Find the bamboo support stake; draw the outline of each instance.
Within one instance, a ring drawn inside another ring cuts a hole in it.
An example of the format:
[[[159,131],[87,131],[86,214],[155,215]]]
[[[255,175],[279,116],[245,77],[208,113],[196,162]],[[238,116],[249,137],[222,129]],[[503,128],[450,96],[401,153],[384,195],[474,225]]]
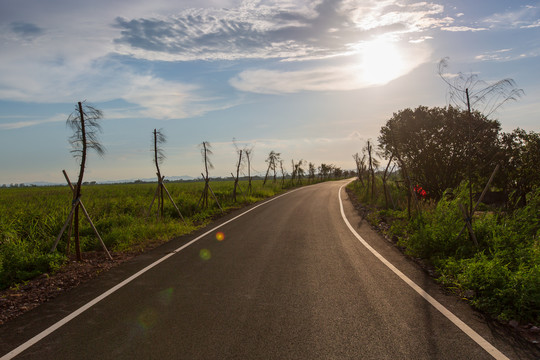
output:
[[[243,196],[245,201],[247,202],[247,200],[246,196],[239,183],[238,182],[237,186],[240,191],[241,192]],[[231,175],[234,179],[234,176],[232,172],[231,171]]]
[[[71,223],[75,209],[75,208],[78,204],[80,200],[81,199],[77,199],[72,205],[71,211],[70,212],[55,242],[50,251],[52,253],[56,248],[59,242],[61,237],[65,231],[68,225]]]
[[[210,191],[213,197],[221,211],[223,214],[223,210],[216,196],[208,183],[208,179],[206,179],[208,188]],[[201,174],[203,177],[204,179],[204,176],[201,172]]]
[[[460,202],[459,207],[465,220],[466,226],[469,232],[474,243],[477,248],[479,247],[477,240],[472,227],[471,223],[472,215],[470,218],[469,216],[467,213],[467,212],[461,203]]]
[[[148,216],[152,215],[151,214],[151,210],[153,206],[155,200],[158,195],[159,191],[159,182],[158,185],[156,189],[155,193],[150,205],[148,212]]]
[[[99,240],[102,246],[102,247],[110,260],[114,260],[113,259],[108,250],[98,231],[92,221],[84,205],[80,199],[78,199],[78,204],[79,204],[91,226]],[[63,173],[66,180],[71,190],[73,191],[75,190],[65,170],[63,170]]]
[[[82,202],[79,201],[81,208],[86,217],[95,233],[99,240],[101,244],[103,249],[107,255],[107,256],[110,260],[114,260],[113,259],[99,233],[92,221],[87,211]]]
[[[496,173],[500,167],[500,166],[501,165],[497,164],[489,179],[473,209],[470,216],[472,217],[474,214],[477,208],[483,199],[488,190],[490,185],[493,180]],[[458,238],[459,238],[467,226],[467,224],[465,224],[462,228],[457,237]]]
[[[168,190],[162,182],[162,186],[169,198],[173,205],[177,211],[180,217],[184,223],[185,224],[187,225],[185,220],[176,204],[175,203],[173,199]]]

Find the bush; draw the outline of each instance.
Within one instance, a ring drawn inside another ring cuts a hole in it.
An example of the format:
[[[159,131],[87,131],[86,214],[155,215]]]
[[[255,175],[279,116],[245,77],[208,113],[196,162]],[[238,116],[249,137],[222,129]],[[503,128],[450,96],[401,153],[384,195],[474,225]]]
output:
[[[23,282],[43,273],[57,270],[66,260],[64,255],[57,253],[45,253],[41,252],[37,249],[31,247],[29,243],[23,241],[17,240],[15,241],[7,241],[3,242],[0,251],[0,289],[6,288],[16,283]]]

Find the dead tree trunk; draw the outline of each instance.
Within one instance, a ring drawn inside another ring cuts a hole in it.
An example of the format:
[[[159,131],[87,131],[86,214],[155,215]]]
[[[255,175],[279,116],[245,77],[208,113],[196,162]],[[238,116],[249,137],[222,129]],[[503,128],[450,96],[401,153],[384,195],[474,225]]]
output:
[[[237,200],[236,198],[237,192],[238,183],[239,179],[239,175],[240,167],[242,159],[242,150],[239,150],[239,158],[236,171],[236,175],[234,184],[233,193],[233,201],[236,202]]]
[[[158,211],[160,216],[163,217],[164,207],[164,198],[162,182],[162,178],[159,166],[158,151],[158,133],[156,129],[154,129],[154,160],[155,162],[158,180],[158,192],[159,190],[158,197]]]
[[[82,149],[80,168],[79,175],[73,199],[76,203],[73,220],[74,222],[75,247],[76,251],[76,257],[78,261],[82,261],[82,257],[80,244],[79,229],[79,200],[81,196],[81,190],[84,174],[86,160],[87,150],[86,132],[83,107],[81,102],[78,102],[79,113],[80,117],[81,127]]]
[[[247,149],[244,151],[245,153],[246,158],[248,167],[248,185],[247,192],[248,196],[250,196],[252,192],[252,181],[251,174],[250,169],[251,171],[251,164],[250,166],[251,160],[251,153],[252,147],[251,149]]]
[[[383,189],[385,198],[386,208],[389,208],[388,196],[388,192],[386,184],[388,174],[388,170],[393,159],[393,155],[391,155],[388,163],[383,174],[382,180],[383,184]]]

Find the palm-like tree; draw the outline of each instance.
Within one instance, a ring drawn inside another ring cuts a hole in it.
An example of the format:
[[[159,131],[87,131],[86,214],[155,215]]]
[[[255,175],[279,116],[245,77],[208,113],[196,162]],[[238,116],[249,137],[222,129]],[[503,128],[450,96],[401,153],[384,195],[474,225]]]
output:
[[[81,192],[88,151],[92,150],[101,156],[104,154],[105,150],[98,138],[98,134],[102,131],[99,122],[103,117],[102,111],[86,103],[78,102],[76,108],[69,116],[66,123],[73,131],[73,135],[68,139],[72,147],[71,153],[79,162],[80,169],[77,183],[73,193],[73,203],[75,207],[73,216],[76,256],[78,261],[82,261],[79,233],[79,211]]]

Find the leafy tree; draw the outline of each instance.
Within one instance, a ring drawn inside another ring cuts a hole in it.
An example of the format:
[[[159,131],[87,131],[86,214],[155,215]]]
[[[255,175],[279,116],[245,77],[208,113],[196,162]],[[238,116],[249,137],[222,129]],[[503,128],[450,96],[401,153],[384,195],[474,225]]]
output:
[[[536,187],[540,188],[540,173],[539,169],[540,159],[540,133],[530,132],[528,133],[524,130],[518,128],[511,133],[503,133],[501,136],[501,146],[503,150],[502,172],[503,186],[507,192],[516,191],[516,195],[524,199],[526,194],[530,192]]]
[[[500,125],[498,121],[488,119],[478,111],[468,112],[451,106],[443,108],[436,107],[432,108],[421,106],[413,110],[408,108],[395,113],[381,129],[381,134],[378,140],[386,158],[395,155],[407,168],[412,181],[427,191],[427,195],[434,198],[440,198],[446,189],[456,187],[463,179],[467,178],[469,163],[474,177],[484,179],[488,177],[495,166],[499,149],[497,140],[500,129]],[[474,156],[467,156],[467,149],[469,145],[473,150]]]
[[[73,229],[75,237],[75,247],[77,260],[81,261],[82,257],[80,245],[79,230],[79,210],[80,204],[78,201],[81,196],[81,192],[88,151],[93,150],[100,156],[104,155],[105,150],[99,141],[98,135],[101,131],[99,120],[103,118],[103,112],[97,109],[92,106],[85,103],[78,102],[76,108],[69,116],[67,120],[67,125],[75,132],[69,139],[72,148],[71,152],[75,158],[79,160],[80,169],[78,178],[73,197],[73,203],[76,204],[73,215]]]

